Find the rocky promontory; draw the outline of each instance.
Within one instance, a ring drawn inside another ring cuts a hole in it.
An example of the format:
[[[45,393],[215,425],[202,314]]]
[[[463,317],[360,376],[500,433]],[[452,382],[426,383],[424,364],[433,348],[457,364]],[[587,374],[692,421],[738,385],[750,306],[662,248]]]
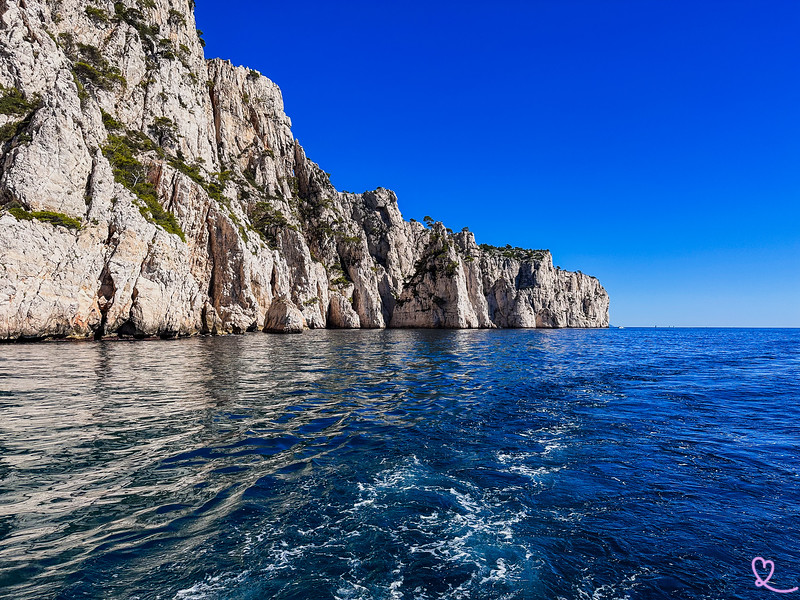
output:
[[[338,192],[293,136],[278,87],[256,71],[203,57],[203,41],[195,27],[192,1],[3,0],[0,9],[0,339],[175,336],[260,330],[294,332],[307,328],[443,327],[448,328],[532,327],[607,327],[609,298],[596,278],[554,268],[549,251],[478,245],[469,230],[453,233],[440,223],[403,220],[394,193],[382,188],[361,194]]]

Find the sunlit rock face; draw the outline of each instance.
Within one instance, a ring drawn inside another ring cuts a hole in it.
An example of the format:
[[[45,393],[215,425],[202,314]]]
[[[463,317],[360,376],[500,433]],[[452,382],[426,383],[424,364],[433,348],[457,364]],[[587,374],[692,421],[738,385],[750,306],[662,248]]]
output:
[[[477,246],[471,232],[452,233],[442,225],[403,221],[394,192],[382,188],[361,194],[339,192],[293,137],[278,86],[258,73],[220,60],[205,61],[190,2],[162,0],[144,2],[8,1],[0,6],[0,248],[0,339],[61,337],[172,336],[264,330],[284,320],[292,331],[300,327],[376,328],[387,327],[605,327],[608,323],[608,295],[595,278],[553,268],[550,252]]]

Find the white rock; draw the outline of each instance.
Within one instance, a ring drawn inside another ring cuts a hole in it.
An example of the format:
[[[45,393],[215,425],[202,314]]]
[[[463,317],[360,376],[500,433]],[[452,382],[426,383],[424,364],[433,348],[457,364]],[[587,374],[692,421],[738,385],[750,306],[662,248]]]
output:
[[[608,296],[596,278],[554,269],[549,251],[526,254],[506,249],[480,249],[469,232],[451,234],[439,223],[431,228],[403,220],[394,193],[383,188],[361,194],[339,192],[293,137],[279,88],[260,74],[218,59],[205,61],[188,4],[156,0],[154,9],[127,0],[126,9],[137,9],[153,35],[115,17],[114,3],[65,0],[54,3],[31,0],[8,3],[0,17],[0,85],[18,88],[36,107],[29,115],[0,115],[0,124],[20,123],[18,134],[0,147],[0,338],[139,336],[178,336],[268,329],[414,327],[605,327],[608,323]],[[150,183],[164,214],[173,216],[184,237],[168,232],[140,198],[119,181],[106,154],[121,145],[108,137],[126,134],[139,136],[137,158],[146,168],[138,182]],[[80,220],[79,232],[36,219],[18,220],[7,210],[13,201],[28,211],[53,211]],[[121,76],[97,82],[74,74],[76,61],[91,62],[102,76],[117,68]],[[107,11],[108,22],[97,22],[87,14],[86,7]],[[120,123],[123,130],[106,128],[112,125],[104,113]]]
[[[306,328],[306,323],[300,310],[287,298],[281,297],[273,301],[267,313],[264,331],[275,333],[300,333]]]
[[[328,319],[328,326],[334,328],[351,329],[360,328],[360,318],[352,306],[351,302],[338,293],[334,292],[331,295]]]

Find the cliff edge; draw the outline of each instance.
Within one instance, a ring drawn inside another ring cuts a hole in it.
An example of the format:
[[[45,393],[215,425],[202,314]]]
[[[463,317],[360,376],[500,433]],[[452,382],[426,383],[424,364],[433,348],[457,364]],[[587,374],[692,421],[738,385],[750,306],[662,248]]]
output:
[[[453,233],[440,224],[403,221],[394,193],[383,188],[361,194],[339,192],[293,137],[278,86],[257,72],[219,60],[205,60],[190,0],[146,0],[141,2],[0,0],[0,339],[126,336],[177,336],[258,330],[297,331],[307,328],[449,327],[607,327],[609,298],[596,278],[554,268],[549,251],[479,246],[469,231]]]

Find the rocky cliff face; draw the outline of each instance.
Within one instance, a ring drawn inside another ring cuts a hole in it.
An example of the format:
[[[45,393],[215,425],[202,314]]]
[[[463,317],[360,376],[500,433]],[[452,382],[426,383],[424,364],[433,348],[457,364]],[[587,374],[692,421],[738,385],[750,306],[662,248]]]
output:
[[[362,194],[339,193],[293,137],[278,87],[259,73],[219,60],[205,61],[190,0],[109,1],[105,0],[0,0],[0,273],[0,338],[169,336],[261,330],[296,331],[304,328],[461,327],[603,327],[608,325],[608,295],[595,278],[553,268],[550,252],[478,246],[470,232],[451,233],[441,225],[403,221],[394,193],[383,188]]]

